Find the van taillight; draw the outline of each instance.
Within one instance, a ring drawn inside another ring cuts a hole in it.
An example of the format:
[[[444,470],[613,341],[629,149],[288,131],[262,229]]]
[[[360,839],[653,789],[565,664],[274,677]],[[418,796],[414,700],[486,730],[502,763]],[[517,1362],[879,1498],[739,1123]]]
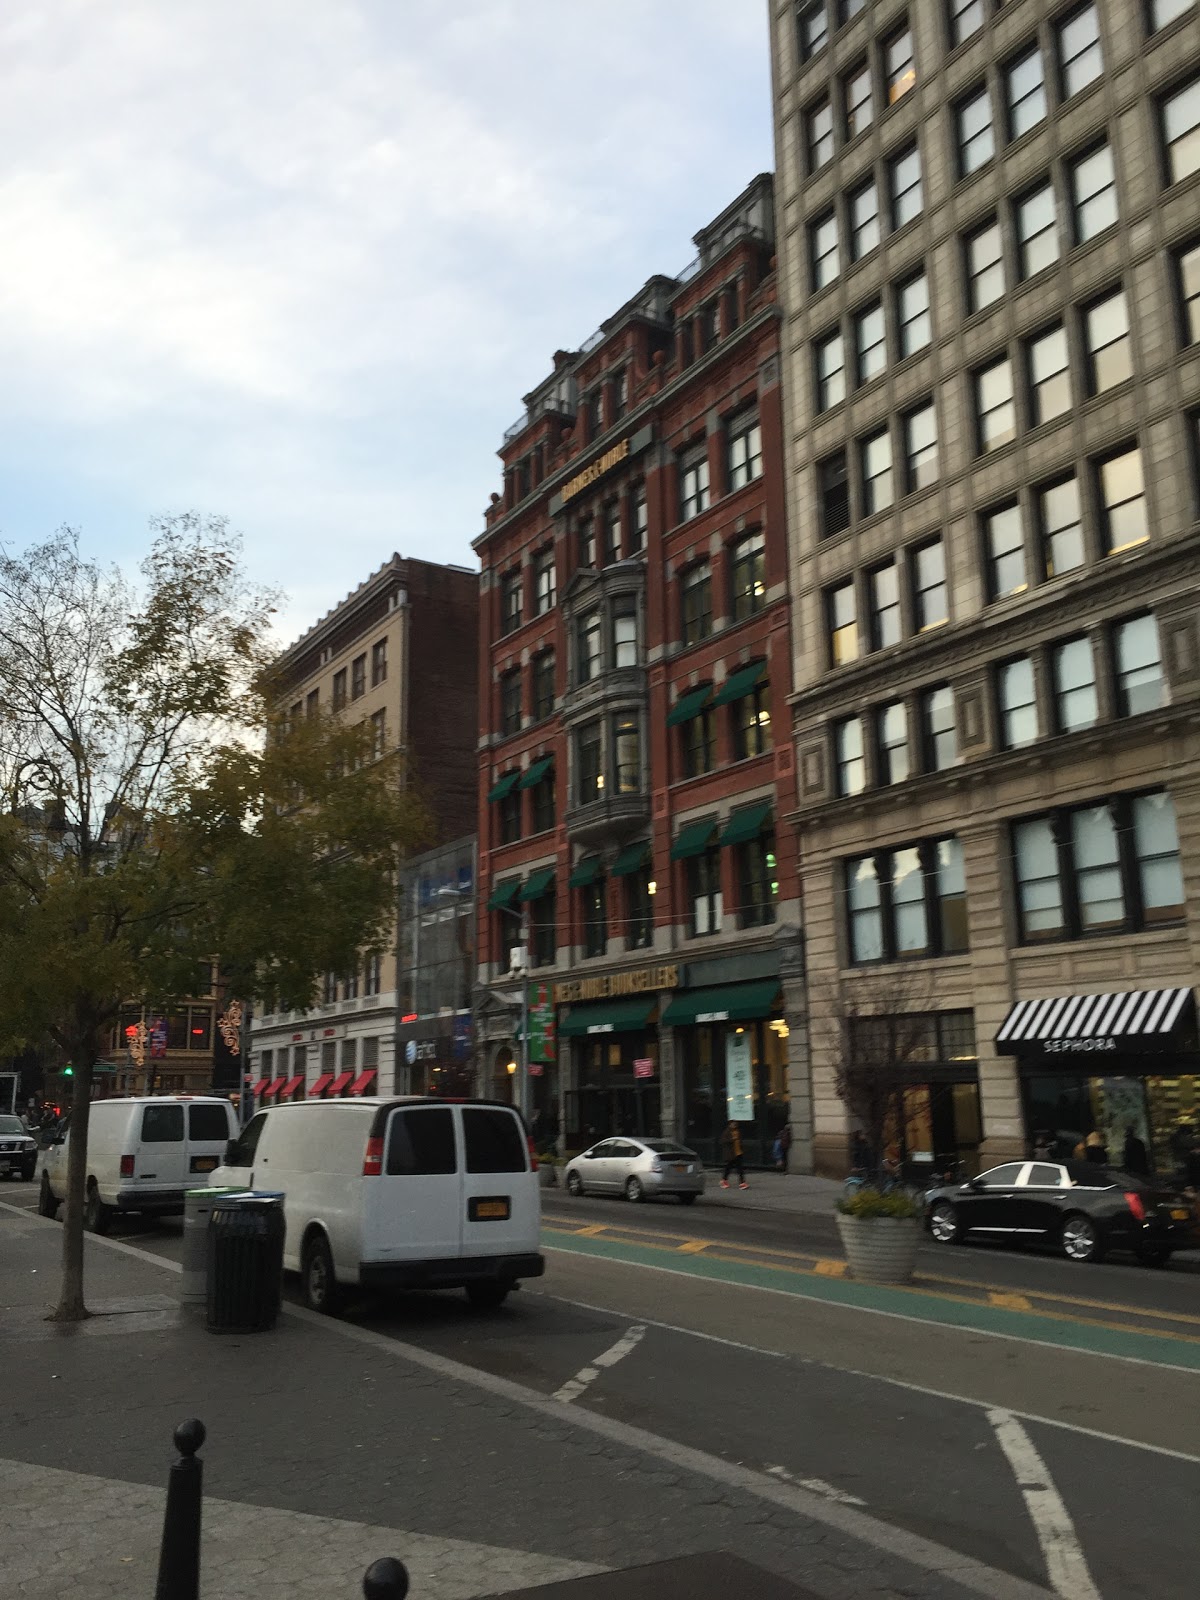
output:
[[[1135,1192],[1125,1192],[1125,1199],[1136,1220],[1143,1223],[1146,1219],[1146,1210],[1143,1202],[1139,1194]]]
[[[531,1170],[535,1172],[538,1171],[538,1162],[534,1138],[530,1133],[527,1139]]]
[[[367,1142],[362,1171],[363,1176],[381,1175],[383,1168],[383,1139],[371,1137]]]
[[[120,1175],[124,1178],[129,1178],[133,1177],[135,1169],[135,1157],[131,1153],[120,1157]]]

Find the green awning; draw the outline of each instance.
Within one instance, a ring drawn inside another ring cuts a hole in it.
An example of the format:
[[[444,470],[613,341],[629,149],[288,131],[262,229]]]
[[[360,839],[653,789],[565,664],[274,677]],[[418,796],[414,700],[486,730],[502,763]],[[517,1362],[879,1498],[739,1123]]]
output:
[[[568,883],[568,888],[580,888],[587,887],[596,882],[601,874],[601,858],[598,855],[582,858],[576,865],[569,878]]]
[[[610,877],[620,877],[630,875],[638,871],[649,862],[650,854],[650,841],[640,841],[626,847],[618,856],[610,869]]]
[[[521,888],[518,898],[524,903],[528,903],[538,900],[546,894],[552,885],[555,877],[555,869],[553,866],[534,871]]]
[[[702,854],[708,847],[716,830],[717,825],[711,818],[685,825],[672,844],[670,855],[672,860],[688,859]]]
[[[745,1021],[766,1018],[776,1011],[780,993],[780,982],[778,978],[754,982],[699,989],[679,994],[672,999],[661,1020],[664,1025],[676,1026],[708,1021]]]
[[[675,726],[690,720],[695,717],[708,702],[712,693],[712,684],[704,684],[682,694],[668,714],[666,721],[668,726]]]
[[[745,807],[733,813],[728,823],[720,836],[719,843],[723,846],[738,845],[758,837],[771,818],[773,808],[771,800],[755,805]]]
[[[640,1030],[646,1026],[657,1002],[652,997],[588,1005],[576,1005],[571,1007],[564,1020],[559,1022],[558,1031],[560,1036],[576,1037],[594,1034],[629,1032]]]
[[[553,767],[554,762],[552,756],[534,762],[520,779],[518,787],[522,789],[528,789],[539,783]]]
[[[520,777],[519,771],[513,771],[501,777],[489,792],[487,798],[490,803],[498,802],[508,796],[516,786]]]
[[[510,906],[520,887],[520,878],[513,878],[502,882],[494,884],[492,893],[487,903],[488,909],[494,910],[506,908]]]
[[[756,686],[766,673],[767,664],[764,659],[746,665],[730,675],[722,687],[714,696],[713,704],[718,706],[731,703],[745,696]]]

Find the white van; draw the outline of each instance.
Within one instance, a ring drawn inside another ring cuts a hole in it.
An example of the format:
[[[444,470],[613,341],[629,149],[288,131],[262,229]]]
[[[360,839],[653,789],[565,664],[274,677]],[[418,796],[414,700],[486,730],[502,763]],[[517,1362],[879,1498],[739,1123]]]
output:
[[[291,1103],[263,1109],[249,1122],[209,1181],[283,1193],[286,1223],[284,1269],[300,1272],[305,1301],[313,1310],[335,1311],[341,1285],[392,1288],[464,1288],[474,1306],[498,1306],[519,1278],[541,1276],[539,1185],[525,1125],[513,1107],[490,1101],[449,1102],[429,1097],[365,1098]]]
[[[91,1104],[87,1139],[88,1153],[84,1221],[91,1232],[106,1233],[114,1212],[182,1214],[186,1189],[205,1186],[238,1128],[232,1103],[225,1098],[183,1095],[100,1099]],[[70,1123],[45,1151],[38,1209],[43,1216],[53,1217],[66,1195]]]

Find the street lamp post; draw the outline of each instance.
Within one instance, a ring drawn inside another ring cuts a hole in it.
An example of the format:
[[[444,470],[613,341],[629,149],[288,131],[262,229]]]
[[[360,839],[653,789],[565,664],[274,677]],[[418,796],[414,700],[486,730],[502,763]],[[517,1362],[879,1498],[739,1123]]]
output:
[[[531,1114],[528,986],[527,967],[522,967],[519,975],[521,984],[519,1005],[520,1017],[520,1065],[518,1091],[518,1107],[528,1123]],[[527,963],[529,944],[529,923],[528,910],[524,906],[520,912],[508,907],[498,907],[504,915],[518,918],[520,925],[521,948]],[[513,1005],[512,997],[499,990],[493,989],[492,993],[509,1005]]]

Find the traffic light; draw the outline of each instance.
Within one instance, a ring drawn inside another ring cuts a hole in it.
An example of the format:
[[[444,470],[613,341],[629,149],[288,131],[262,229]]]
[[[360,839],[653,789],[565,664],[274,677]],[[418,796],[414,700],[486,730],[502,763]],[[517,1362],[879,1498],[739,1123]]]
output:
[[[73,1066],[69,1065],[63,1069],[63,1076],[68,1077],[73,1077]]]

